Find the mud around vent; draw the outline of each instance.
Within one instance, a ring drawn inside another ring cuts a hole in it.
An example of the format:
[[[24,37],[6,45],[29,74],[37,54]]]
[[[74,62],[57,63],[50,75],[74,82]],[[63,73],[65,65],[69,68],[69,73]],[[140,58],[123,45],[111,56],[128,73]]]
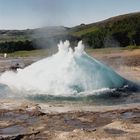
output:
[[[41,112],[41,109],[39,105],[30,105],[27,104],[13,109],[0,108],[0,139],[7,140],[34,139],[38,140],[39,139],[56,140],[65,139],[69,140],[72,139],[76,140],[81,139],[87,140],[92,139],[97,139],[108,138],[112,139],[115,138],[117,139],[124,138],[128,139],[133,138],[140,138],[140,108],[124,109],[119,109],[108,111],[103,112],[83,111],[74,111],[62,113],[45,113]]]

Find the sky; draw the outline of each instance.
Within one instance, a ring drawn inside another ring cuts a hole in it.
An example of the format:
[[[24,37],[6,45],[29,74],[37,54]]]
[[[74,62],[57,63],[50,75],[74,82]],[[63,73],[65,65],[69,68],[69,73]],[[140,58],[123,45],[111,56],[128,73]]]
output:
[[[106,19],[110,17],[117,16],[117,15],[140,11],[140,0],[0,0],[0,29],[25,29],[42,27],[47,26],[58,26],[62,25],[63,26],[70,27],[78,25],[82,23],[88,24]]]

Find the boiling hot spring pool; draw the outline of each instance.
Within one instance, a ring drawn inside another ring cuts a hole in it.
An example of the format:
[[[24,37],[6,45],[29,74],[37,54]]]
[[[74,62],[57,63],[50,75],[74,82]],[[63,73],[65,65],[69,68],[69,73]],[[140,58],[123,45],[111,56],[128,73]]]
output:
[[[81,40],[78,44],[73,50],[71,47],[69,41],[61,42],[58,45],[58,52],[55,54],[32,64],[23,69],[17,69],[17,72],[9,71],[4,72],[0,77],[0,94],[1,98],[25,98],[38,101],[51,102],[55,101],[60,102],[64,101],[90,103],[109,103],[107,104],[114,103],[135,102],[139,102],[139,85],[133,82],[127,80],[118,74],[110,68],[97,60],[89,56],[84,50],[84,46]],[[129,100],[132,98],[133,96],[133,100]]]

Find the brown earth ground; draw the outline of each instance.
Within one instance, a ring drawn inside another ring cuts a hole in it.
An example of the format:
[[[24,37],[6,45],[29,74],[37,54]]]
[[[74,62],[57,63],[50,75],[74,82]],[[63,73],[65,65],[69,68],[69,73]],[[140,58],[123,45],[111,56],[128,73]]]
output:
[[[5,140],[21,140],[56,140],[140,140],[140,103],[110,106],[81,106],[69,105],[65,106],[59,105],[40,104],[32,103],[28,101],[19,101],[19,102],[11,100],[0,100],[0,139]],[[90,55],[103,62],[128,79],[133,80],[140,81],[140,49],[136,50],[105,50],[101,51],[97,50],[93,51],[91,50],[87,50]],[[10,58],[5,59],[1,58],[0,61],[0,70],[3,71],[10,68],[13,61],[16,62],[20,60],[20,63],[27,65],[41,58],[39,57],[37,58],[30,57],[26,58],[20,58],[16,59]]]

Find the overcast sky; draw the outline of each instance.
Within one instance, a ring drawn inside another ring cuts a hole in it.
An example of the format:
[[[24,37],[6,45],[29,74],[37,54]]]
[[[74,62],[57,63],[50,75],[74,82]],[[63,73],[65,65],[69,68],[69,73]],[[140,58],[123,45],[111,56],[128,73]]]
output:
[[[78,25],[82,23],[90,23],[99,21],[117,15],[140,11],[140,0],[0,0],[0,29],[23,29],[40,27],[44,26],[48,26],[61,25],[70,27],[73,26]]]

